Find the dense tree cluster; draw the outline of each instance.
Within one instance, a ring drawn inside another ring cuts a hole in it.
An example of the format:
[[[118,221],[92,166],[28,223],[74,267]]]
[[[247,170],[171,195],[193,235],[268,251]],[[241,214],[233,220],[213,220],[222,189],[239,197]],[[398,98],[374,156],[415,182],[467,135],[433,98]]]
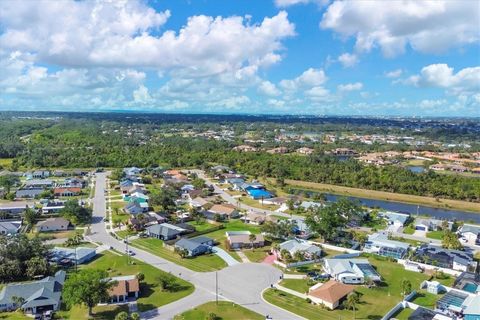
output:
[[[37,276],[46,276],[50,274],[52,270],[47,260],[49,248],[45,246],[39,238],[30,239],[23,234],[13,236],[6,236],[0,235],[0,282],[8,282],[32,279]]]
[[[219,131],[224,123],[211,124],[199,123],[158,124],[140,123],[130,126],[123,122],[99,121],[82,119],[74,120],[65,119],[46,128],[30,127],[29,139],[23,139],[22,148],[8,155],[17,157],[19,165],[30,167],[121,167],[130,166],[151,167],[155,166],[174,167],[205,167],[213,163],[220,163],[254,176],[273,177],[280,181],[292,179],[408,194],[475,201],[480,201],[480,180],[458,175],[441,175],[431,171],[423,173],[414,173],[397,165],[390,165],[379,167],[365,165],[355,160],[341,161],[323,152],[329,148],[333,148],[341,145],[315,144],[317,152],[311,156],[269,154],[264,152],[242,153],[232,151],[232,147],[241,141],[220,141],[198,137],[167,134],[158,128],[167,128],[174,131],[177,127],[194,132],[216,126]],[[239,135],[248,131],[250,135],[266,138],[274,132],[279,125],[275,123],[258,124],[264,132],[249,123],[229,123]],[[362,132],[385,131],[383,127],[372,127],[357,125],[348,129],[356,129]],[[13,130],[13,136],[20,141],[20,136],[10,127],[0,129],[4,133]],[[322,130],[339,129],[338,125],[330,124],[323,126]],[[318,128],[312,124],[303,124],[302,130]],[[404,145],[388,147],[408,150],[413,147]],[[362,146],[369,149],[377,147]],[[121,177],[121,171],[115,174]]]

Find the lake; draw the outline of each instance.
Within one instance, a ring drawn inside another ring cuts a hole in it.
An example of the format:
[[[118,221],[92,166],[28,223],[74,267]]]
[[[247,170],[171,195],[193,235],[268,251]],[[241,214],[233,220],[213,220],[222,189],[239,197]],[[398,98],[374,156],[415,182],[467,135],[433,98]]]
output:
[[[382,200],[369,199],[358,197],[348,196],[347,198],[351,200],[358,200],[363,205],[372,208],[378,208],[390,211],[400,212],[415,215],[417,214],[417,207],[418,209],[418,214],[432,217],[440,219],[466,221],[473,222],[480,225],[480,203],[479,206],[479,213],[439,208],[430,207],[421,205],[419,206],[412,204]],[[334,201],[343,196],[325,193],[327,201]],[[294,190],[299,190],[312,195],[318,192],[316,192],[299,189]]]

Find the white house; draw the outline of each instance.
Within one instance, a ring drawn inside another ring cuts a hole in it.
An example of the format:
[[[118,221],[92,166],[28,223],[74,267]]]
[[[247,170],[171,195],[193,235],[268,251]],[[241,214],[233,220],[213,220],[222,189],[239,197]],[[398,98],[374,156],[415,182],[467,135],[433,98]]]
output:
[[[370,264],[367,259],[324,259],[324,269],[330,276],[336,280],[346,284],[360,284],[364,283],[366,278],[369,278],[374,281],[380,281],[381,277]]]
[[[465,224],[456,232],[470,244],[475,244],[480,245],[480,226],[476,225],[469,224]]]

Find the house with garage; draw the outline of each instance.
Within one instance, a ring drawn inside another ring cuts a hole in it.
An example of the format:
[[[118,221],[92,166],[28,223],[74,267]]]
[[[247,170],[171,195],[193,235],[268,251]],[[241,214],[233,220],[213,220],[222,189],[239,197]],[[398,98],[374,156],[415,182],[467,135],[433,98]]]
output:
[[[122,180],[119,185],[121,190],[123,194],[127,194],[129,190],[133,187],[134,183],[133,181],[126,179],[124,180]]]
[[[134,300],[138,298],[140,293],[140,284],[137,276],[132,275],[123,276],[113,277],[108,280],[113,281],[117,283],[109,290],[109,303],[117,303],[126,302],[130,300]]]
[[[45,214],[59,213],[65,206],[65,201],[57,200],[52,200],[54,201],[49,201],[45,203],[43,203],[42,208],[42,213]]]
[[[51,250],[51,254],[50,261],[54,262],[60,265],[66,266],[73,265],[77,265],[86,263],[94,259],[97,254],[95,248],[82,247],[72,248],[56,247]]]
[[[139,175],[142,171],[142,169],[137,167],[131,167],[127,168],[124,168],[123,170],[124,174],[128,176],[132,176]]]
[[[32,199],[36,198],[45,191],[41,188],[32,188],[30,189],[18,189],[15,194],[15,198],[18,199]]]
[[[81,188],[79,187],[56,187],[53,192],[55,197],[70,197],[79,195],[81,192]]]
[[[211,214],[216,215],[218,215],[224,220],[235,218],[239,217],[239,213],[236,207],[230,204],[215,204],[208,210]]]
[[[24,187],[24,189],[48,189],[53,188],[54,184],[55,183],[51,180],[47,179],[32,179],[34,180],[29,180],[25,182]]]
[[[214,244],[214,240],[207,237],[202,236],[194,238],[187,239],[189,238],[183,238],[175,243],[175,248],[179,248],[188,252],[188,256],[192,256],[190,257],[201,255],[210,252],[212,247]]]
[[[304,240],[300,239],[291,239],[279,244],[279,250],[278,255],[284,250],[288,251],[292,257],[298,252],[302,252],[305,261],[315,260],[321,258],[322,251],[320,247],[311,244]]]
[[[152,225],[146,228],[146,232],[148,236],[162,240],[171,240],[176,238],[187,231],[186,229],[167,223],[164,223],[160,224]]]
[[[396,228],[397,229],[404,226],[410,216],[409,214],[406,214],[389,211],[385,211],[378,214],[381,216],[385,219],[387,220],[387,224]]]
[[[19,231],[22,225],[22,221],[17,221],[11,220],[13,221],[0,220],[0,235],[10,235],[17,234]]]
[[[34,202],[16,201],[14,202],[0,203],[0,213],[5,214],[11,216],[18,216],[24,213],[27,208],[33,208],[34,206]]]
[[[190,205],[195,208],[199,209],[203,209],[203,207],[209,203],[206,199],[196,196],[198,197],[196,197],[190,201]]]
[[[480,245],[480,225],[465,224],[461,227],[460,227],[457,233],[461,238],[465,239],[467,243],[476,245]]]
[[[388,239],[388,235],[384,232],[380,233],[375,233],[368,236],[368,241],[365,242],[364,248],[364,252],[370,253],[374,253],[382,256],[389,257],[396,259],[402,259],[407,253],[410,247],[408,243],[401,242]]]
[[[26,314],[35,314],[50,310],[57,311],[61,304],[61,295],[66,276],[66,272],[60,269],[54,276],[50,276],[38,281],[12,284],[7,284],[0,292],[0,311],[12,311],[18,308],[22,309]],[[21,298],[23,302],[20,306],[15,303],[16,298]]]
[[[260,225],[264,223],[266,219],[266,215],[265,214],[261,214],[253,211],[247,211],[240,219],[246,223],[254,225]]]
[[[371,265],[367,259],[347,259],[336,258],[332,259],[324,259],[323,266],[326,273],[327,273],[334,279],[345,284],[363,284],[366,280],[368,278],[376,282],[381,281],[381,277]]]
[[[344,301],[348,295],[354,291],[355,286],[345,284],[334,280],[330,280],[324,283],[321,282],[311,287],[308,292],[307,296],[314,304],[326,306],[328,309],[333,310],[337,308]]]
[[[149,206],[147,202],[139,202],[141,203],[135,202],[129,202],[123,209],[125,213],[126,213],[134,216],[139,214],[148,212]]]
[[[419,247],[416,251],[413,260],[428,264],[432,264],[439,267],[452,269],[459,271],[466,271],[475,270],[477,266],[477,262],[475,261],[471,252],[456,250],[445,249],[441,247],[437,246],[429,245],[426,244]]]
[[[256,235],[252,242],[250,238],[251,232],[249,231],[226,231],[226,235],[228,243],[231,249],[252,248],[264,247],[264,237],[260,234]]]
[[[50,171],[46,170],[37,170],[32,173],[32,178],[37,179],[44,179],[49,177],[50,175]]]
[[[416,230],[428,232],[429,231],[436,231],[441,229],[444,222],[444,220],[429,218],[427,219],[416,219],[414,225],[414,229]],[[447,224],[449,230],[451,230],[453,225],[453,222],[448,221]]]
[[[38,222],[35,228],[37,232],[44,232],[61,231],[65,231],[73,228],[73,225],[66,219],[62,217],[55,217],[53,218],[48,218],[45,220]]]

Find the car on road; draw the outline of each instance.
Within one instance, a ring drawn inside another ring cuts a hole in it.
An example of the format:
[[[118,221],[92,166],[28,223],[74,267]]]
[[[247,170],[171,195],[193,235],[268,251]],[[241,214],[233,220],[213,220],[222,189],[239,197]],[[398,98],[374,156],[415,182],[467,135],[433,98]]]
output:
[[[136,255],[135,254],[132,250],[127,250],[125,251],[127,255],[132,256]]]

